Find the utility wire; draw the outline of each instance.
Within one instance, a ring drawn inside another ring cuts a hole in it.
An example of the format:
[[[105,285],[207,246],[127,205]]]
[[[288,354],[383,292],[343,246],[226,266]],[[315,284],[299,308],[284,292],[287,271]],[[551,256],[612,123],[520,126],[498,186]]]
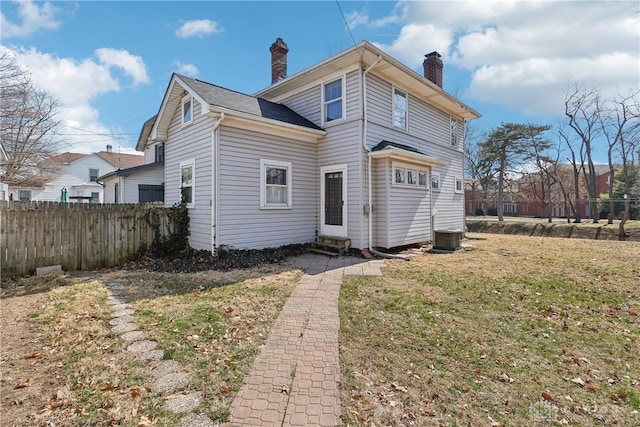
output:
[[[336,0],[336,3],[337,5],[343,20],[350,36],[355,47],[357,44],[345,17],[345,16],[338,0]]]

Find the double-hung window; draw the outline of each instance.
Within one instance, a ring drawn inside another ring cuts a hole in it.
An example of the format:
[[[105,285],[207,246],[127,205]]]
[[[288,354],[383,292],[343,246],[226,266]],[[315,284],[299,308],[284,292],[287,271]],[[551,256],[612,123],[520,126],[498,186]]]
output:
[[[188,160],[180,163],[180,168],[181,182],[180,186],[181,194],[181,201],[187,205],[187,207],[193,207],[195,204],[195,196],[194,192],[195,182],[194,176],[195,170],[195,160]]]
[[[182,101],[182,124],[183,126],[191,123],[193,119],[193,100],[190,95],[186,95]]]
[[[260,161],[260,207],[264,209],[287,209],[292,207],[292,163],[262,159]]]
[[[343,119],[343,79],[341,78],[324,84],[323,88],[324,118],[324,122],[329,122],[335,120]]]
[[[394,87],[393,96],[393,123],[394,127],[406,130],[407,128],[407,113],[408,109],[407,98],[407,93],[400,90]]]
[[[464,182],[462,177],[458,176],[456,176],[455,179],[455,187],[454,192],[457,193],[463,193],[464,187]]]
[[[432,190],[437,191],[439,191],[441,187],[440,176],[440,175],[441,174],[432,172],[431,177],[431,186]]]
[[[156,163],[160,162],[164,162],[164,143],[159,143],[155,145],[155,155],[154,159]]]
[[[92,182],[97,182],[99,174],[99,169],[89,169],[89,181]]]

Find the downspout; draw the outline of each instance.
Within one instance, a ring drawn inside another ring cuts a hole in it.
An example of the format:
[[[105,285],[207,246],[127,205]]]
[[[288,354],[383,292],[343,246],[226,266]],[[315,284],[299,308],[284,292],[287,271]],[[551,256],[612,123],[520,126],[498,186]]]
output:
[[[216,132],[225,118],[225,113],[221,112],[218,118],[212,129],[212,144],[211,157],[212,167],[212,194],[211,209],[212,221],[211,250],[214,254],[217,247],[217,237],[218,231],[217,227],[218,223],[217,217],[218,207],[218,200],[219,198],[217,185],[218,181],[217,177],[219,173],[218,166],[218,138],[216,136]]]
[[[373,224],[372,185],[372,164],[371,151],[367,144],[367,125],[368,121],[367,106],[367,75],[378,63],[382,61],[382,55],[379,55],[376,61],[365,70],[363,74],[363,123],[362,144],[363,148],[367,154],[367,179],[369,212],[368,215],[368,251],[373,254],[380,257],[385,258],[403,259],[409,262],[409,258],[404,256],[388,254],[378,251],[373,248],[372,241],[373,232],[372,229]]]

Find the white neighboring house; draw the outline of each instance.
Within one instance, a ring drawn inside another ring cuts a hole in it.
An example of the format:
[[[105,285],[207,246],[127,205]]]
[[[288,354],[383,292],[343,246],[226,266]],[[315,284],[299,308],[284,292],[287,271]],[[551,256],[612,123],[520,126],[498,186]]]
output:
[[[47,162],[59,165],[59,173],[55,178],[43,183],[36,183],[19,187],[10,187],[9,192],[12,200],[29,201],[61,201],[63,188],[67,189],[67,202],[80,202],[103,203],[103,187],[98,181],[99,176],[122,167],[126,168],[142,164],[143,160],[142,156],[111,152],[109,145],[106,151],[91,154],[71,153],[62,153],[50,158]]]
[[[153,116],[144,123],[137,145],[135,149],[144,153],[144,163],[133,167],[119,169],[100,176],[98,180],[104,185],[104,203],[137,203],[164,202],[164,143],[149,141],[149,135],[157,117]]]
[[[4,163],[8,160],[8,156],[1,141],[0,142],[0,179],[4,174]],[[0,180],[0,202],[9,200],[9,192],[8,185]]]

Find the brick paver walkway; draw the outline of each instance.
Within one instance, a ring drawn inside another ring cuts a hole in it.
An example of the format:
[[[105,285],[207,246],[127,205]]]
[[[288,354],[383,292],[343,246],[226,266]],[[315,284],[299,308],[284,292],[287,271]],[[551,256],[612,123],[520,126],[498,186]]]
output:
[[[343,275],[381,275],[380,267],[384,267],[384,261],[369,261],[353,257],[331,258],[319,255],[308,254],[297,258],[293,261],[294,266],[305,269],[306,273],[300,281],[285,304],[265,344],[232,404],[230,421],[222,425],[228,427],[249,426],[340,426],[340,405],[339,382],[340,374],[338,340],[339,324],[338,299]]]

